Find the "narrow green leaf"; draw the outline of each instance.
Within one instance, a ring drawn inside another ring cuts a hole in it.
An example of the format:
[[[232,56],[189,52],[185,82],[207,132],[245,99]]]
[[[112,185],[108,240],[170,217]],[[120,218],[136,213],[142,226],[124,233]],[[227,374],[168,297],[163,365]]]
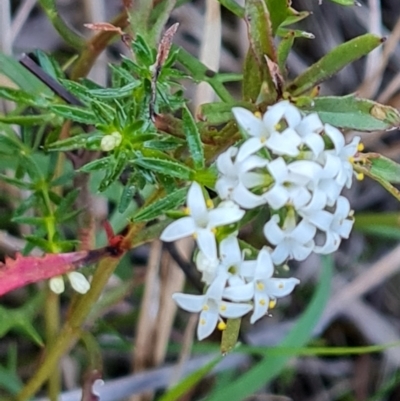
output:
[[[400,125],[400,114],[398,110],[392,107],[380,104],[370,100],[358,98],[352,94],[341,97],[331,96],[314,98],[310,103],[301,107],[304,111],[311,112],[317,112],[324,123],[328,123],[339,128],[356,130],[361,131],[366,131],[387,130]]]
[[[276,98],[276,89],[273,83],[266,57],[275,62],[276,60],[270,16],[264,0],[248,0],[245,4],[245,20],[248,26],[248,30],[250,47],[246,57],[243,78],[243,91],[244,99],[252,102],[265,102],[271,104]],[[267,85],[262,94],[262,98],[259,98],[263,85]]]
[[[400,183],[400,165],[392,160],[381,155],[377,153],[368,153],[363,155],[367,158],[367,163],[365,166],[369,171],[371,177],[376,179],[383,180],[388,182],[397,184]]]
[[[60,116],[70,120],[89,125],[93,125],[99,122],[98,120],[93,112],[87,109],[75,106],[65,105],[51,105],[49,108],[55,113]]]
[[[231,111],[233,107],[243,107],[255,111],[255,106],[248,102],[235,102],[231,103],[217,102],[210,103],[202,104],[199,111],[200,119],[206,123],[216,125],[224,123],[232,119],[233,115]]]
[[[48,107],[49,101],[42,96],[27,92],[22,90],[5,87],[0,87],[0,97],[18,103],[29,105],[33,107],[40,107],[44,108]]]
[[[234,382],[230,387],[215,391],[207,397],[207,401],[222,401],[226,400],[233,401],[241,401],[277,376],[284,367],[291,356],[285,355],[278,355],[268,352],[268,348],[265,348],[264,358],[253,367]],[[291,347],[298,348],[304,346],[310,338],[314,327],[318,321],[322,313],[329,298],[331,280],[333,271],[332,258],[324,258],[321,271],[321,278],[316,291],[309,305],[306,310],[289,333],[278,346],[281,347]]]
[[[293,31],[289,31],[281,40],[277,49],[277,63],[279,67],[280,72],[284,77],[286,74],[286,62],[290,52],[293,46],[295,37],[295,32]]]
[[[279,26],[284,22],[289,15],[288,9],[290,2],[279,0],[266,0],[267,7],[270,15],[271,25],[273,35],[275,35],[277,31]]]
[[[20,380],[19,376],[16,372],[14,373],[0,365],[0,388],[4,389],[11,393],[13,395],[15,395],[22,389],[23,385],[22,381]]]
[[[119,88],[111,88],[97,89],[89,90],[89,94],[97,98],[102,99],[113,99],[126,97],[132,95],[132,91],[142,83],[138,80],[137,80]]]
[[[85,148],[89,140],[93,142],[95,137],[98,141],[105,135],[99,132],[92,133],[88,133],[80,134],[58,141],[52,143],[48,145],[47,150],[60,151],[69,151],[71,150]]]
[[[183,126],[185,131],[188,148],[193,160],[193,165],[196,170],[200,170],[204,168],[205,163],[203,146],[198,128],[194,119],[187,106],[183,106],[182,113]]]
[[[114,108],[105,103],[94,100],[92,100],[91,105],[91,107],[94,113],[97,118],[99,123],[107,124],[111,124],[113,122],[116,113]]]
[[[184,395],[205,377],[221,360],[223,356],[217,356],[212,360],[204,366],[189,375],[165,394],[161,397],[159,401],[175,401],[180,399]]]
[[[227,319],[226,327],[222,334],[221,344],[220,347],[222,355],[225,355],[233,350],[237,343],[239,335],[241,324],[241,318],[236,318],[234,319]]]
[[[137,222],[142,221],[149,221],[154,219],[166,213],[167,211],[175,209],[182,205],[185,201],[188,189],[187,187],[176,190],[165,197],[145,207],[140,209],[133,217],[133,221]]]
[[[289,92],[295,97],[308,91],[318,84],[324,81],[339,71],[347,65],[370,53],[375,48],[382,44],[383,40],[379,37],[371,34],[365,34],[340,45],[336,47],[314,64],[312,65],[290,83],[286,89]]]
[[[0,72],[6,76],[14,82],[18,87],[26,92],[39,94],[41,93],[47,96],[52,97],[54,96],[53,92],[43,83],[36,77],[32,74],[17,61],[13,58],[2,53],[0,53]]]
[[[81,167],[79,171],[86,172],[91,172],[93,171],[106,169],[111,164],[113,159],[112,156],[108,156],[100,159],[98,159],[88,163],[82,167]]]
[[[357,0],[329,0],[332,2],[345,6],[361,6],[361,2],[360,4]]]
[[[128,183],[124,188],[118,205],[118,209],[119,213],[124,213],[132,201],[133,197],[137,191],[137,190],[136,186]]]
[[[57,124],[56,115],[52,113],[46,113],[48,114],[28,115],[14,115],[0,116],[0,122],[9,124],[28,125],[39,125],[48,122],[52,122]]]
[[[162,159],[149,157],[141,157],[143,158],[138,158],[132,161],[132,163],[140,166],[151,171],[159,173],[180,179],[187,181],[191,180],[194,174],[194,171],[185,165],[176,161],[166,159]]]

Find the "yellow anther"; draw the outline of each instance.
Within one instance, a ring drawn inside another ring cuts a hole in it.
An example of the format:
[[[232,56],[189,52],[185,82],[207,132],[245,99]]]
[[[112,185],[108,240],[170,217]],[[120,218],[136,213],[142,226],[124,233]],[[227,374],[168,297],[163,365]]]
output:
[[[186,207],[184,208],[184,212],[186,215],[190,215],[190,208]]]
[[[254,112],[255,117],[256,117],[261,119],[262,115],[259,111],[255,111],[257,112]]]
[[[272,300],[270,300],[269,305],[269,309],[271,309],[275,308],[275,307],[277,303],[278,302],[274,299]]]
[[[282,126],[280,123],[276,123],[278,124],[275,124],[274,128],[278,131],[279,130],[283,127]]]
[[[212,228],[211,231],[214,235],[215,234],[217,233],[217,229],[216,228]]]
[[[355,160],[353,156],[350,156],[348,159],[349,162],[353,164]]]
[[[224,331],[225,330],[227,326],[225,322],[221,321],[218,324],[217,328],[221,331]]]
[[[280,289],[284,288],[284,286],[282,282],[281,281],[278,285],[279,290]]]
[[[198,238],[198,234],[197,233],[193,233],[193,235],[192,235],[195,240]]]
[[[208,305],[203,305],[202,310],[204,311],[208,311],[209,309]]]
[[[201,319],[199,323],[202,325],[205,325],[206,324],[206,320],[205,319]]]
[[[213,208],[214,206],[213,201],[211,199],[207,199],[206,202],[206,206],[209,208]]]
[[[257,289],[261,291],[264,290],[265,287],[263,283],[261,282],[257,282]]]
[[[266,303],[265,299],[260,299],[259,302],[260,305],[264,306]]]
[[[365,148],[363,143],[359,143],[357,147],[358,152],[362,152]]]
[[[225,304],[221,304],[220,309],[221,313],[222,312],[226,310],[226,305]]]
[[[362,181],[364,178],[364,174],[362,173],[358,173],[356,176],[356,178],[358,181]]]

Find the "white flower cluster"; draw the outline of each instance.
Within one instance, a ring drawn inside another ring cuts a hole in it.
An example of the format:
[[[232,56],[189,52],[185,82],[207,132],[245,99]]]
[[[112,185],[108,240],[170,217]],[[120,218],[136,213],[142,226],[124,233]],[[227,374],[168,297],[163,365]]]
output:
[[[330,125],[323,124],[316,113],[303,116],[297,108],[288,101],[282,101],[270,107],[263,116],[258,117],[244,108],[233,108],[233,113],[246,139],[239,148],[232,147],[218,157],[216,162],[219,173],[215,188],[222,202],[213,210],[205,199],[201,186],[195,182],[190,187],[187,198],[187,216],[175,221],[162,232],[161,239],[165,241],[173,241],[193,234],[199,249],[196,265],[207,288],[205,295],[174,294],[174,298],[180,307],[191,312],[201,312],[197,334],[200,340],[211,334],[216,326],[224,328],[223,318],[238,318],[252,310],[251,324],[261,318],[275,305],[277,298],[288,295],[299,282],[296,278],[273,278],[274,266],[283,264],[291,259],[302,261],[313,252],[324,254],[331,253],[338,249],[342,238],[348,238],[353,224],[349,201],[340,194],[344,186],[350,187],[354,173],[352,163],[356,154],[361,148],[358,137],[346,145],[342,132]],[[265,205],[270,206],[270,218],[265,223],[263,231],[269,246],[260,251],[256,260],[245,260],[245,252],[240,249],[236,233],[216,239],[217,227],[239,222],[247,210]],[[320,246],[315,243],[317,233],[325,238]]]

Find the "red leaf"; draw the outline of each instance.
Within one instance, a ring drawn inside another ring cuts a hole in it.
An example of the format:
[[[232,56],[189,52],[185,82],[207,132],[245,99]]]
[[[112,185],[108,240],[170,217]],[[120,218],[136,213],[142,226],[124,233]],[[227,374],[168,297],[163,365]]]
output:
[[[0,296],[8,292],[26,285],[56,276],[61,275],[73,270],[82,265],[90,253],[86,251],[81,251],[77,252],[56,254],[47,254],[42,257],[24,256],[17,254],[15,260],[7,257],[5,263],[0,263]]]

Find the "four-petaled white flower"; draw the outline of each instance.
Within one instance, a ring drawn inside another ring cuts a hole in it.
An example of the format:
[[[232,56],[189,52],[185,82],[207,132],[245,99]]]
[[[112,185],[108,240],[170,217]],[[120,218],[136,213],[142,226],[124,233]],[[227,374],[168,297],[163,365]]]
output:
[[[314,243],[313,239],[316,232],[316,227],[305,219],[302,219],[297,225],[296,219],[292,210],[289,210],[282,227],[279,226],[280,219],[278,215],[273,215],[265,225],[263,231],[266,238],[275,248],[272,253],[272,259],[275,264],[279,265],[286,261],[289,258],[301,261],[305,259],[310,255],[314,248]]]
[[[247,301],[253,298],[254,302],[254,311],[249,322],[254,323],[267,313],[271,301],[274,301],[278,298],[289,295],[300,281],[295,278],[273,278],[274,266],[269,251],[264,247],[259,253],[255,266],[254,276],[252,281],[244,285],[240,286],[227,287],[224,292],[224,297],[236,302]]]
[[[173,298],[181,308],[190,312],[195,313],[200,312],[197,334],[198,339],[201,340],[208,336],[213,332],[221,317],[228,318],[238,318],[248,313],[252,308],[252,304],[228,302],[222,299],[227,279],[227,275],[221,274],[215,278],[213,282],[209,287],[204,295],[194,295],[179,293],[174,294]]]
[[[165,228],[160,237],[164,241],[168,242],[183,238],[193,234],[195,238],[198,246],[201,251],[212,260],[217,254],[217,249],[215,235],[215,228],[221,226],[228,225],[239,221],[244,216],[245,212],[238,207],[231,203],[226,203],[221,206],[214,209],[208,209],[201,187],[197,182],[193,182],[188,192],[187,199],[188,216],[178,219]]]

